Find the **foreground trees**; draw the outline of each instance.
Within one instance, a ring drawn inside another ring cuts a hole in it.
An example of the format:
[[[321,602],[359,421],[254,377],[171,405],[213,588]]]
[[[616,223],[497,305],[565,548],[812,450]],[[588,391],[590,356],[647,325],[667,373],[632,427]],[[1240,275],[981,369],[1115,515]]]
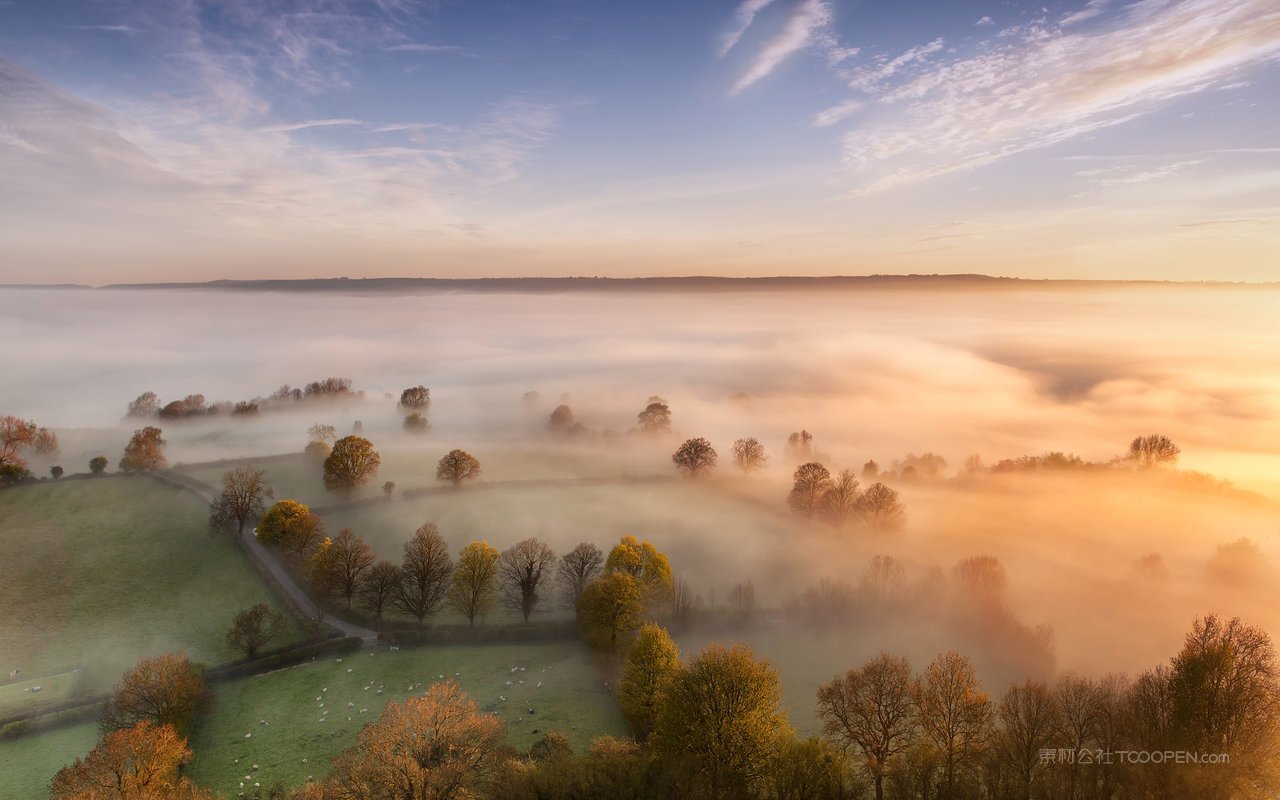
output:
[[[917,726],[916,712],[912,697],[912,677],[907,660],[882,653],[857,669],[852,669],[819,688],[818,695],[818,714],[822,721],[825,735],[847,750],[855,750],[861,757],[861,764],[873,783],[877,800],[884,799],[884,782],[892,759],[906,750],[911,743]]]
[[[498,764],[498,751],[504,740],[504,726],[495,715],[479,713],[476,704],[454,682],[447,681],[431,685],[424,695],[411,697],[402,703],[388,702],[378,721],[361,728],[355,745],[334,760],[333,773],[324,781],[322,797],[338,800],[440,800],[475,797]]]
[[[380,457],[369,440],[359,436],[352,435],[340,439],[335,442],[331,451],[324,461],[323,478],[325,488],[331,491],[347,493],[363,485],[377,473],[381,461]]]
[[[624,573],[634,578],[641,589],[646,606],[661,606],[670,603],[673,587],[673,576],[668,558],[649,542],[642,542],[633,536],[625,536],[611,551],[605,563],[605,574]]]
[[[497,563],[500,555],[498,550],[484,541],[475,541],[461,549],[448,592],[450,606],[467,618],[469,625],[474,626],[476,618],[485,616],[493,608],[497,575]]]
[[[135,431],[126,447],[119,465],[120,470],[127,473],[143,471],[152,471],[164,468],[167,463],[163,449],[166,443],[162,436],[161,428],[148,426]]]
[[[645,611],[645,591],[639,581],[629,573],[613,572],[595,580],[588,584],[579,598],[576,610],[580,632],[585,640],[595,648],[613,656],[620,652],[621,646],[640,625]]]
[[[142,720],[130,727],[109,732],[86,756],[59,770],[51,781],[51,800],[213,800],[214,796],[179,775],[179,770],[190,761],[192,754],[185,741],[171,725],[156,725]]]
[[[652,732],[659,708],[664,700],[669,684],[680,669],[679,650],[665,629],[653,623],[641,627],[635,641],[628,651],[624,668],[618,683],[618,701],[620,709],[638,738],[645,739]]]
[[[285,625],[285,617],[264,603],[260,603],[243,610],[236,615],[226,637],[227,645],[245,653],[246,657],[251,659],[256,656],[259,649],[277,637]]]
[[[212,707],[212,696],[202,676],[186,657],[178,654],[168,654],[153,658],[143,658],[136,667],[126,672],[119,683],[114,687],[112,697],[104,704],[100,720],[101,727],[105,733],[130,728],[140,722],[171,726],[180,735],[184,737],[197,717]]]
[[[556,558],[550,547],[535,537],[522,541],[501,553],[498,564],[498,573],[504,605],[509,609],[520,613],[527,625],[531,615],[542,600],[542,588],[551,581]]]
[[[438,609],[449,590],[453,571],[453,563],[446,543],[435,524],[428,522],[417,529],[412,538],[404,544],[400,588],[393,601],[396,607],[418,620],[419,625]]]
[[[216,524],[225,523],[227,527],[233,527],[238,535],[242,535],[249,520],[264,513],[266,499],[273,497],[273,492],[270,486],[266,483],[264,471],[250,465],[235,468],[223,474],[221,491],[211,507],[211,518]]]
[[[715,798],[759,796],[769,766],[792,731],[780,706],[781,695],[778,672],[765,661],[756,661],[750,649],[740,644],[729,648],[714,643],[676,674],[668,685],[656,722],[653,738],[654,755],[682,766],[698,796]]]
[[[991,702],[981,688],[970,662],[958,653],[949,652],[934,658],[914,687],[913,693],[924,741],[941,766],[939,788],[941,796],[949,798],[956,797],[960,785],[973,779],[978,763],[978,758],[984,749],[992,713]]]

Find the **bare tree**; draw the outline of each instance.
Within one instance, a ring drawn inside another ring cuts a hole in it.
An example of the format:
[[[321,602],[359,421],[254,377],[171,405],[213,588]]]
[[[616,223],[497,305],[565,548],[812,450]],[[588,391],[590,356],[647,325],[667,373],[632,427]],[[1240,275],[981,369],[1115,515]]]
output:
[[[222,486],[220,494],[213,504],[215,512],[235,524],[237,535],[242,535],[246,524],[253,518],[261,516],[265,510],[265,500],[274,497],[271,487],[266,483],[264,471],[251,465],[243,465],[226,472],[222,475]]]
[[[767,464],[768,456],[763,446],[756,438],[739,438],[732,444],[732,453],[735,465],[739,467],[746,476]]]
[[[235,649],[243,651],[249,659],[254,658],[261,647],[275,638],[285,626],[285,619],[282,614],[272,609],[266,603],[259,603],[238,613],[235,617],[226,637],[227,644]]]
[[[405,543],[402,567],[402,578],[399,592],[393,600],[399,609],[416,618],[421,626],[427,616],[435,612],[443,601],[449,589],[453,568],[453,562],[446,543],[435,524],[428,522],[417,529],[411,539]]]
[[[402,581],[401,569],[393,563],[384,560],[375,564],[362,575],[356,592],[361,606],[373,614],[374,619],[380,620],[386,607],[399,595]]]
[[[969,660],[954,652],[947,652],[934,659],[913,687],[913,695],[924,740],[942,765],[941,796],[955,797],[957,783],[963,774],[976,768],[978,758],[989,738],[992,713],[991,703],[979,684]]]
[[[818,508],[821,498],[830,485],[830,473],[821,463],[809,462],[798,467],[793,476],[793,487],[788,497],[788,504],[792,510],[805,516],[812,516]]]
[[[841,471],[830,483],[828,487],[823,493],[819,502],[818,509],[821,516],[833,525],[842,528],[846,523],[857,515],[859,495],[859,483],[851,470],[846,469]]]
[[[729,593],[728,602],[736,617],[741,621],[749,621],[754,617],[756,610],[756,596],[754,583],[749,580],[744,582],[735,583]]]
[[[154,417],[158,415],[160,408],[160,402],[156,393],[151,391],[146,391],[128,404],[127,417],[142,418]]]
[[[1157,434],[1136,437],[1130,444],[1127,457],[1131,461],[1141,467],[1170,466],[1176,462],[1182,450],[1166,436]]]
[[[873,484],[857,500],[857,510],[864,523],[874,530],[881,531],[897,530],[906,522],[905,506],[898,500],[898,492],[879,482]]]
[[[460,449],[454,449],[448,453],[438,462],[436,476],[437,481],[452,483],[455,487],[460,486],[463,481],[474,479],[480,474],[481,468],[480,463],[474,456]]]
[[[372,550],[364,540],[350,529],[344,528],[332,542],[331,549],[332,567],[336,581],[336,591],[345,598],[349,608],[363,574],[375,563],[375,556]]]
[[[698,601],[688,581],[682,577],[675,580],[673,587],[672,618],[676,623],[684,625],[691,622],[696,611]]]
[[[1052,694],[1044,684],[1029,681],[1023,684],[1012,686],[999,703],[997,715],[1001,724],[997,742],[997,754],[1013,772],[1018,782],[1018,796],[1031,799],[1038,776],[1045,770],[1042,752],[1056,742],[1060,731],[1059,710]]]
[[[502,552],[498,564],[498,575],[504,605],[510,610],[520,612],[526,624],[542,599],[541,590],[553,578],[552,571],[557,559],[550,547],[535,537],[522,541]]]
[[[906,659],[883,653],[869,660],[859,669],[852,669],[820,688],[818,692],[818,713],[823,722],[824,733],[847,749],[854,748],[860,753],[866,771],[874,783],[876,800],[884,800],[883,782],[892,759],[911,745],[917,726],[916,715],[911,691],[912,683],[910,668]]]
[[[802,458],[810,458],[813,454],[813,435],[805,429],[800,431],[791,433],[788,438],[788,451],[793,457]]]
[[[582,542],[561,558],[557,570],[559,586],[563,606],[576,609],[578,601],[587,585],[601,573],[604,561],[604,553],[595,545],[588,542]]]
[[[716,465],[718,456],[711,444],[706,438],[699,437],[686,440],[672,456],[672,462],[683,472],[692,477],[696,477],[713,469]]]

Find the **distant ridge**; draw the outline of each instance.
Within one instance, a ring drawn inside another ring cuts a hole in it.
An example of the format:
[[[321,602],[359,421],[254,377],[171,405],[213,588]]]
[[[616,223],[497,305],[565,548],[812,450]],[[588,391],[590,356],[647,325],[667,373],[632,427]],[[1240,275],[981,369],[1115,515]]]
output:
[[[301,292],[486,292],[509,293],[719,291],[817,291],[911,289],[1016,289],[1139,286],[1250,286],[1273,285],[1206,281],[1199,282],[1032,279],[969,274],[911,274],[905,275],[736,277],[706,276],[612,278],[606,277],[413,278],[344,278],[253,280],[221,280],[199,283],[163,283],[111,284],[102,289],[199,289]]]
[[[642,292],[796,291],[829,291],[939,289],[954,290],[1076,289],[1138,287],[1274,287],[1280,284],[1213,281],[1105,280],[1091,279],[1036,279],[967,274],[935,274],[875,275],[855,276],[794,276],[748,277],[702,276],[613,278],[602,277],[408,278],[404,277],[229,280],[198,282],[119,283],[96,287],[74,284],[7,284],[0,288],[139,290],[153,289],[298,292],[403,293],[491,292],[497,293]]]

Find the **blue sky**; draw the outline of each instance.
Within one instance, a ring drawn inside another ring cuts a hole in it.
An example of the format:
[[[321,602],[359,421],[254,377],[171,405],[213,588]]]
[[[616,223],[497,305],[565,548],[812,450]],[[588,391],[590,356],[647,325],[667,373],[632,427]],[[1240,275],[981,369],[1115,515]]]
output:
[[[1047,277],[1280,279],[1280,8],[1271,0],[1089,0],[1063,3],[746,0],[739,2],[463,2],[318,0],[93,2],[0,0],[0,265],[0,280],[89,282],[328,275],[857,274],[877,272],[979,272]]]

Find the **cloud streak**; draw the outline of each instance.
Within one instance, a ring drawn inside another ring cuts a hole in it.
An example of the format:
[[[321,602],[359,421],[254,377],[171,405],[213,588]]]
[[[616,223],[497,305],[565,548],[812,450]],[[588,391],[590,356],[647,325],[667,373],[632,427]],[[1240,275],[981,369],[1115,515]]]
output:
[[[790,57],[816,41],[816,37],[830,22],[830,10],[824,0],[804,0],[795,7],[782,30],[763,45],[750,66],[729,92],[734,96],[767,76]]]
[[[746,31],[750,27],[758,13],[773,2],[773,0],[744,0],[735,11],[733,26],[730,31],[723,36],[718,51],[719,58],[724,58],[740,40]]]

